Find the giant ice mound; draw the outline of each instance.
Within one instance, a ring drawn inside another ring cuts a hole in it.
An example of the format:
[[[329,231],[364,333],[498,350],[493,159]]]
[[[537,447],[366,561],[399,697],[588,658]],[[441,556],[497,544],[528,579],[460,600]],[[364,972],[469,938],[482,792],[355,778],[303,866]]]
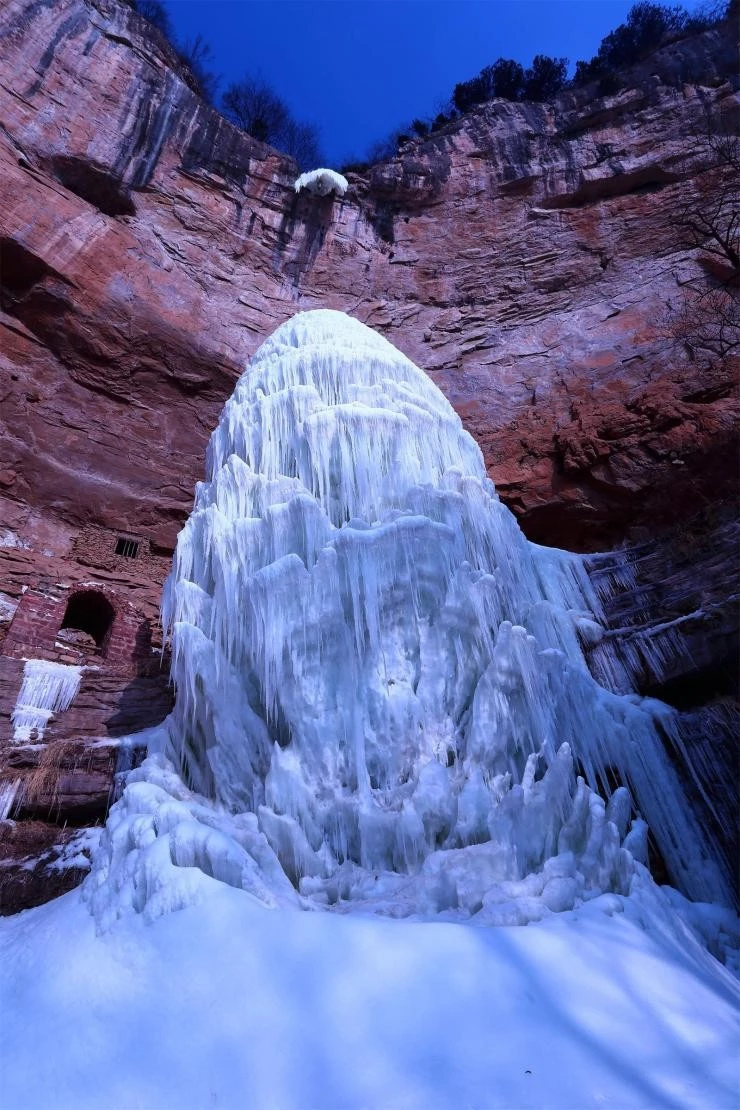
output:
[[[152,914],[193,899],[214,878],[249,891],[261,900],[506,922],[528,921],[607,891],[627,893],[638,860],[645,860],[648,821],[675,882],[696,899],[722,901],[726,894],[661,741],[670,713],[658,703],[607,692],[590,677],[579,645],[579,628],[592,631],[599,607],[578,557],[528,544],[487,477],[480,452],[443,396],[424,373],[372,330],[336,311],[315,311],[293,317],[260,348],[226,405],[209,446],[206,481],[198,485],[193,513],[181,534],[164,600],[164,620],[172,635],[176,706],[159,749],[132,777],[113,813],[86,892],[102,915],[131,907]]]

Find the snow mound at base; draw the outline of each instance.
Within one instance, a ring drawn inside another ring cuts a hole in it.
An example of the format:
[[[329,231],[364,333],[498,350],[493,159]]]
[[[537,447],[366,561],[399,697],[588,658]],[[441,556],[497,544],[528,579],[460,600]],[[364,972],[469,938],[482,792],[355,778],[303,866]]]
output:
[[[74,893],[0,924],[0,1070],[4,1106],[72,1110],[201,1110],[213,1106],[226,1110],[307,1110],[508,1110],[529,1107],[541,1110],[646,1110],[733,1110],[737,1105],[738,987],[685,929],[652,883],[637,880],[633,896],[602,895],[579,909],[526,928],[478,929],[463,925],[388,921],[375,917],[265,910],[245,893],[214,881],[202,902],[149,923],[131,914],[102,936]]]
[[[581,781],[574,790],[571,754],[565,744],[543,780],[511,793],[499,817],[502,834],[513,830],[521,842],[523,827],[536,847],[548,837],[558,850],[538,868],[521,876],[511,871],[509,846],[504,839],[433,852],[413,872],[363,868],[347,861],[327,877],[305,876],[292,886],[280,857],[261,828],[257,814],[233,814],[188,790],[170,762],[163,755],[152,755],[130,775],[123,798],[112,809],[83,894],[103,929],[127,911],[141,912],[147,920],[204,900],[219,882],[246,892],[266,907],[332,908],[342,911],[361,909],[394,917],[418,915],[452,921],[473,918],[478,925],[523,925],[596,897],[605,889],[628,892],[634,871],[633,854],[620,845],[629,803],[625,790],[613,795],[608,806]],[[626,845],[643,853],[647,827],[636,821]]]

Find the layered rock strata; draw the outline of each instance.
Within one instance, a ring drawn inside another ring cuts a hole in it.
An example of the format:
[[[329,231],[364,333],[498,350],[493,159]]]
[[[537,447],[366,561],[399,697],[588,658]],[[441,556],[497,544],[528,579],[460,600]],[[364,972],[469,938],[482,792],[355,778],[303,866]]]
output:
[[[666,85],[640,71],[638,86],[606,99],[568,94],[551,106],[494,101],[362,176],[355,176],[343,199],[294,194],[294,164],[238,131],[198,100],[172,66],[172,56],[143,20],[113,0],[62,0],[53,4],[9,0],[0,39],[4,73],[2,136],[3,430],[0,481],[15,516],[29,505],[78,525],[85,521],[142,532],[168,548],[187,511],[208,431],[241,366],[263,338],[299,308],[339,307],[378,329],[434,376],[478,439],[498,488],[533,538],[574,548],[600,549],[640,527],[668,522],[727,489],[734,409],[731,367],[689,356],[672,338],[671,317],[698,265],[676,213],[716,191],[724,172],[713,167],[705,144],[685,136],[733,122],[737,101],[715,62],[726,56],[728,28],[707,32],[684,50],[684,71],[702,73],[714,87]],[[677,81],[675,47],[668,73]]]

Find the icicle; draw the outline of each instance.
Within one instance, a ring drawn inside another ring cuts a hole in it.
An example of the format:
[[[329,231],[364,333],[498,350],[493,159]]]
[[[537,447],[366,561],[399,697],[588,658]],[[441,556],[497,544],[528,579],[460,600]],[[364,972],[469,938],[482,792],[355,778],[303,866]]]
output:
[[[24,667],[22,684],[10,719],[14,727],[13,741],[26,742],[33,738],[40,742],[47,724],[54,713],[64,712],[71,704],[79,689],[83,670],[81,666],[65,665],[45,660],[26,660]]]
[[[21,783],[21,779],[17,778],[13,780],[6,780],[0,783],[0,821],[6,820],[10,814]]]

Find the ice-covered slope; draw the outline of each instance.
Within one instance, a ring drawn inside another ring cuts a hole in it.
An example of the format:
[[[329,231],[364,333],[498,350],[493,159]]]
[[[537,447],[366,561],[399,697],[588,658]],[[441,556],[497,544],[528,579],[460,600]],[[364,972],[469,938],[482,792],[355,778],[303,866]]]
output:
[[[371,330],[339,312],[319,311],[297,315],[261,347],[226,406],[210,444],[206,481],[198,486],[193,513],[180,537],[163,609],[172,634],[177,701],[165,745],[132,779],[114,813],[87,892],[101,920],[130,907],[153,914],[191,900],[191,867],[261,897],[348,909],[359,906],[397,915],[437,913],[491,924],[525,922],[575,905],[604,891],[628,892],[636,859],[645,859],[647,819],[676,882],[693,897],[722,902],[725,892],[701,831],[691,818],[660,735],[671,729],[671,713],[661,704],[608,693],[588,676],[578,638],[598,636],[598,605],[577,557],[529,545],[487,478],[479,450],[448,403],[423,372]]]
[[[132,915],[101,936],[74,892],[51,904],[0,922],[0,1102],[2,1106],[46,1110],[410,1110],[734,1110],[737,1105],[737,991],[729,977],[678,925],[662,919],[659,907],[646,931],[648,907],[612,894],[528,928],[477,929],[469,926],[263,909],[248,896],[210,881],[211,889],[203,903],[159,918],[151,925]]]

